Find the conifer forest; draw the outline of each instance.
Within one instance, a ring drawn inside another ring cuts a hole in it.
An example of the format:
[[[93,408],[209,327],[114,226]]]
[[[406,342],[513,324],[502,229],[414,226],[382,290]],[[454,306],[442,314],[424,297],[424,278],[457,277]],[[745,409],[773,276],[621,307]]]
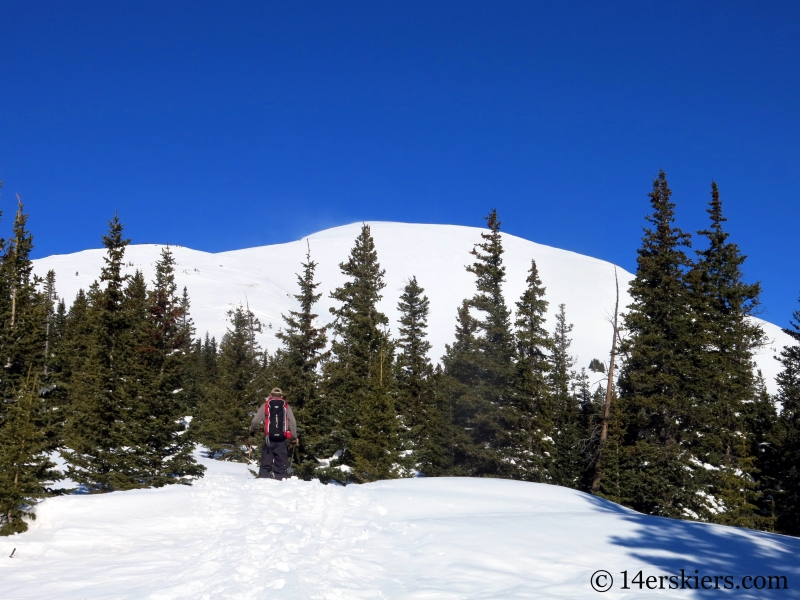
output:
[[[270,353],[256,341],[262,325],[246,304],[229,309],[227,332],[218,340],[195,328],[189,289],[177,289],[173,254],[164,248],[152,282],[141,274],[123,275],[127,240],[121,219],[115,214],[101,238],[106,260],[94,283],[74,298],[60,298],[54,272],[35,277],[31,257],[34,241],[20,200],[9,239],[0,240],[0,534],[24,532],[37,500],[58,493],[55,457],[64,461],[63,473],[85,494],[190,483],[204,474],[192,455],[197,443],[214,459],[245,462],[262,439],[249,437],[250,419],[273,387],[281,387],[297,416],[298,442],[292,451],[294,476],[352,484],[411,476],[495,477],[559,485],[595,494],[644,513],[800,535],[800,307],[792,316],[788,333],[796,343],[781,350],[777,394],[770,394],[752,357],[767,341],[756,320],[761,285],[744,280],[744,254],[726,231],[721,191],[711,183],[707,228],[692,234],[679,228],[667,176],[661,171],[652,184],[629,306],[620,306],[608,328],[608,353],[582,365],[571,354],[570,306],[559,304],[555,322],[546,321],[547,287],[532,256],[524,294],[506,299],[500,216],[493,209],[486,218],[486,228],[465,259],[475,292],[454,309],[453,335],[442,357],[431,357],[427,335],[429,304],[422,282],[411,276],[396,299],[400,315],[395,337],[377,304],[387,292],[379,252],[366,224],[340,267],[346,283],[334,289],[321,289],[312,250],[297,268],[294,310],[283,315],[279,348]],[[320,326],[316,306],[323,294],[336,301],[331,326]]]

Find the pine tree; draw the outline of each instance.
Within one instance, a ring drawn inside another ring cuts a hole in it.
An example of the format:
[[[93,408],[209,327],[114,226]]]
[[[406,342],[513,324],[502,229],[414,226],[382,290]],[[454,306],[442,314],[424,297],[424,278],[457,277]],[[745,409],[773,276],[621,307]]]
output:
[[[27,527],[23,517],[34,519],[35,515],[30,508],[35,501],[46,495],[45,482],[58,479],[57,473],[52,469],[55,465],[50,462],[46,453],[48,446],[44,431],[38,424],[45,406],[38,392],[38,382],[36,377],[30,374],[11,401],[5,400],[3,408],[3,420],[0,429],[0,536],[26,531]]]
[[[398,447],[396,436],[396,411],[392,395],[394,346],[387,331],[388,318],[376,308],[385,284],[369,226],[364,224],[347,261],[340,264],[340,270],[349,279],[330,294],[332,298],[339,302],[339,306],[330,309],[335,318],[333,325],[332,359],[324,365],[324,394],[331,411],[330,438],[331,445],[327,449],[341,451],[341,464],[351,468],[351,476],[356,481],[362,482],[391,477],[395,472]]]
[[[129,417],[133,408],[125,376],[126,354],[129,350],[129,313],[126,309],[125,287],[128,277],[121,273],[125,249],[130,240],[122,238],[123,226],[116,214],[102,240],[107,252],[100,278],[90,289],[84,327],[87,331],[87,339],[77,342],[86,347],[86,356],[77,364],[73,365],[70,384],[70,398],[71,410],[65,434],[66,442],[70,448],[63,453],[69,465],[68,476],[94,493],[139,487],[134,452],[131,446]]]
[[[44,363],[44,374],[46,375],[50,370],[49,363],[52,358],[54,350],[58,343],[60,332],[57,312],[58,300],[58,295],[56,289],[55,280],[56,276],[55,271],[49,270],[46,276],[44,284],[44,296],[46,311],[45,330]]]
[[[182,357],[182,391],[179,396],[182,402],[184,415],[189,416],[189,422],[196,413],[199,401],[202,395],[202,374],[199,369],[199,351],[202,347],[202,341],[195,338],[196,328],[190,314],[191,304],[187,288],[184,286],[177,308],[177,328],[176,338],[178,342],[177,346]]]
[[[18,206],[9,243],[0,239],[0,248],[3,252],[0,262],[0,356],[3,372],[0,381],[0,534],[7,534],[26,530],[27,526],[21,517],[31,514],[27,507],[44,494],[46,482],[57,477],[46,454],[54,445],[52,408],[40,394],[50,389],[39,389],[39,378],[44,368],[45,346],[46,299],[37,287],[41,281],[33,275],[30,254],[33,247],[32,236],[26,228],[27,218],[21,200],[18,195]]]
[[[775,531],[777,523],[777,511],[776,498],[780,495],[778,491],[778,481],[783,470],[779,459],[781,448],[780,440],[782,431],[774,397],[769,394],[761,370],[756,373],[756,392],[754,401],[744,404],[745,429],[748,433],[749,453],[754,459],[754,485],[760,495],[756,500],[758,520],[755,525],[760,529]]]
[[[554,454],[550,472],[553,483],[568,487],[576,488],[580,486],[583,469],[582,460],[579,444],[583,436],[580,425],[580,412],[579,399],[574,392],[573,385],[575,374],[571,370],[575,363],[575,359],[570,353],[572,325],[567,323],[564,304],[560,304],[556,319],[556,327],[554,331],[549,378],[550,387],[554,412],[552,437],[554,441]]]
[[[729,235],[723,228],[724,218],[717,184],[712,181],[712,197],[708,211],[712,227],[697,233],[708,240],[708,248],[697,251],[698,260],[688,276],[694,304],[694,339],[699,347],[696,352],[697,364],[692,383],[692,396],[696,399],[692,451],[697,460],[713,467],[698,470],[696,477],[706,482],[704,493],[711,499],[701,517],[725,524],[750,527],[759,526],[756,511],[757,494],[752,476],[755,467],[750,445],[746,419],[747,408],[755,401],[757,395],[753,356],[754,351],[764,344],[765,336],[759,325],[750,318],[758,304],[761,285],[744,283],[741,267],[746,257],[741,254],[737,245],[728,241]]]
[[[322,294],[315,291],[321,285],[314,280],[317,263],[311,260],[310,248],[303,266],[303,274],[297,276],[300,293],[294,296],[300,306],[300,311],[289,311],[289,315],[281,315],[286,325],[284,330],[277,332],[276,337],[283,342],[283,348],[276,353],[276,360],[281,366],[281,382],[282,389],[292,401],[292,404],[300,414],[308,403],[318,396],[318,368],[325,355],[324,350],[327,344],[326,326],[317,326],[318,315],[312,311]]]
[[[435,378],[437,398],[444,409],[439,412],[444,416],[446,427],[442,430],[442,435],[448,446],[445,473],[456,476],[472,476],[475,472],[474,452],[470,424],[474,421],[476,406],[472,393],[478,374],[476,362],[477,353],[476,322],[470,313],[468,300],[464,300],[457,312],[454,344],[446,346],[445,354],[442,358],[443,371]]]
[[[697,483],[691,475],[695,468],[687,451],[693,441],[693,399],[685,382],[694,378],[695,343],[693,339],[691,301],[686,280],[686,272],[691,264],[682,248],[689,246],[689,236],[673,225],[675,208],[663,170],[654,181],[650,197],[653,213],[646,218],[651,227],[645,228],[642,246],[638,251],[636,276],[629,288],[633,301],[624,317],[624,326],[628,334],[620,350],[626,357],[619,380],[621,421],[626,427],[621,468],[620,500],[641,512],[666,516],[679,517],[695,514],[698,507]],[[602,490],[607,490],[615,474],[610,474]]]
[[[196,438],[208,447],[216,456],[230,460],[245,461],[245,448],[249,441],[249,426],[251,418],[266,395],[263,383],[260,378],[261,370],[260,358],[263,354],[254,336],[261,331],[261,324],[250,310],[240,305],[228,312],[229,326],[219,345],[219,350],[216,360],[216,385],[207,391],[207,396],[198,408]],[[206,337],[207,345],[211,346],[211,342]],[[206,360],[210,361],[208,354]]]
[[[89,317],[90,309],[88,295],[81,289],[67,312],[65,308],[65,303],[61,300],[55,321],[58,329],[58,342],[52,349],[52,358],[47,364],[49,371],[47,375],[55,386],[48,395],[48,400],[53,404],[57,415],[55,419],[59,427],[56,442],[57,446],[64,446],[67,433],[65,427],[66,420],[72,412],[71,397],[72,399],[73,376],[76,371],[80,371],[87,357],[92,335],[92,322]]]
[[[187,478],[199,476],[205,470],[192,458],[193,443],[185,435],[187,426],[184,420],[186,403],[183,398],[188,345],[192,329],[187,313],[188,295],[178,298],[174,274],[175,260],[167,247],[156,264],[156,276],[152,290],[144,298],[145,313],[136,328],[135,353],[131,371],[138,370],[138,391],[133,418],[136,429],[132,436],[141,460],[140,478],[145,485],[158,487],[171,483],[187,483]]]
[[[427,474],[442,473],[446,468],[447,451],[441,436],[443,423],[433,386],[433,368],[428,355],[432,345],[427,341],[427,324],[430,301],[413,276],[406,284],[398,304],[400,314],[398,346],[399,351],[396,363],[397,397],[397,409],[402,421],[403,431],[402,438],[405,443],[405,449],[410,452],[414,465]]]
[[[282,315],[286,327],[275,335],[283,344],[269,364],[268,373],[269,387],[277,386],[281,388],[293,409],[298,425],[298,447],[294,470],[300,476],[308,479],[314,477],[319,464],[315,457],[325,455],[324,448],[328,442],[329,422],[326,403],[320,396],[320,366],[327,356],[325,349],[327,342],[327,326],[319,326],[314,308],[322,294],[316,291],[320,284],[315,281],[316,262],[311,260],[310,246],[305,261],[301,265],[304,271],[296,276],[300,293],[294,296],[299,304],[299,310],[289,311],[288,315]]]
[[[476,338],[476,350],[473,360],[477,368],[477,376],[468,396],[473,408],[469,411],[471,419],[461,425],[469,430],[472,441],[469,460],[472,464],[471,469],[475,475],[501,476],[506,475],[509,456],[513,458],[515,440],[511,429],[519,420],[513,398],[514,350],[514,339],[511,331],[510,316],[502,291],[502,285],[505,280],[505,269],[502,259],[503,251],[500,224],[495,209],[486,217],[489,233],[480,233],[483,241],[475,245],[471,253],[475,259],[472,264],[467,266],[467,271],[476,276],[476,293],[469,302],[469,307],[477,312],[475,323],[478,334]]]
[[[37,288],[41,281],[32,274],[33,266],[30,256],[33,245],[33,237],[26,227],[28,215],[24,213],[24,207],[18,195],[18,208],[12,230],[13,234],[0,261],[0,277],[2,281],[3,300],[0,305],[3,328],[0,338],[0,358],[3,362],[3,375],[0,384],[5,396],[14,394],[22,387],[32,366],[37,375],[43,367],[46,334],[47,304],[43,295]]]
[[[577,429],[579,438],[577,442],[577,451],[579,467],[579,477],[578,484],[574,487],[583,491],[590,492],[592,487],[595,465],[598,455],[600,437],[605,397],[605,389],[600,384],[593,393],[589,374],[584,367],[572,380],[572,392],[578,411]]]
[[[777,433],[775,441],[776,464],[773,472],[777,480],[777,493],[775,498],[778,530],[793,535],[800,535],[800,310],[795,310],[790,327],[783,330],[795,340],[794,345],[784,347],[778,359],[782,365],[782,369],[777,378],[779,389],[776,399],[782,408],[777,425]]]
[[[549,354],[552,350],[552,341],[544,326],[548,304],[535,261],[531,261],[531,266],[527,279],[527,288],[516,305],[516,350],[515,401],[519,422],[509,430],[516,435],[514,463],[517,467],[517,478],[532,481],[543,482],[548,480],[548,463],[554,451],[551,434],[553,427],[553,412],[552,397],[548,388],[548,374],[550,370]]]

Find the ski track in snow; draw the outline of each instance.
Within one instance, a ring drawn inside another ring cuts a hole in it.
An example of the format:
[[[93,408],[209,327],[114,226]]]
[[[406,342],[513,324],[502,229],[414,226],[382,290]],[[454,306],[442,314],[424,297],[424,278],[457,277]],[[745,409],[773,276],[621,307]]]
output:
[[[493,479],[441,478],[395,480],[343,487],[293,479],[281,482],[253,479],[246,465],[199,459],[209,470],[196,484],[89,496],[76,495],[46,499],[37,509],[38,517],[27,533],[0,539],[0,597],[4,599],[59,598],[235,599],[488,598],[596,598],[588,579],[595,570],[606,569],[619,579],[609,598],[718,598],[723,591],[619,591],[620,570],[645,571],[645,575],[676,574],[682,568],[712,575],[787,575],[791,589],[774,593],[727,592],[737,598],[796,598],[800,582],[799,539],[737,529],[644,516],[586,494],[554,486]],[[7,558],[15,546],[15,558]]]

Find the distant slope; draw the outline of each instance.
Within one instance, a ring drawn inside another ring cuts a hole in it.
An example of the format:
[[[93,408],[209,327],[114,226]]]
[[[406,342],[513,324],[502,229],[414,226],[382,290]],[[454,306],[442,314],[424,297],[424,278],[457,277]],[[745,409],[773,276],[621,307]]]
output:
[[[597,598],[591,586],[592,575],[602,569],[615,579],[609,598],[798,598],[800,539],[739,529],[642,515],[588,494],[550,485],[488,478],[414,478],[343,487],[296,480],[278,481],[253,479],[245,465],[198,458],[208,469],[205,477],[190,487],[180,485],[96,495],[73,495],[46,499],[36,509],[37,517],[25,534],[0,538],[0,597],[19,599],[59,598],[65,600],[95,598],[137,599],[356,599],[360,598],[429,599]],[[786,576],[788,589],[768,590],[765,576]],[[710,589],[695,591],[695,574],[709,582]],[[670,575],[676,587],[687,583],[691,589],[670,589]],[[624,591],[622,571],[628,571],[628,589]],[[726,575],[733,589],[725,594]],[[650,578],[651,589],[638,587]],[[610,580],[599,576],[595,582],[608,584]]]
[[[270,350],[277,348],[275,334],[282,325],[281,314],[297,306],[291,295],[297,293],[296,276],[309,245],[313,259],[319,263],[317,274],[324,294],[318,306],[321,320],[329,323],[330,291],[344,281],[337,265],[346,259],[361,226],[360,222],[319,232],[296,242],[213,254],[180,247],[171,247],[178,264],[177,283],[188,288],[192,303],[192,314],[200,335],[207,331],[219,339],[226,329],[225,311],[238,304],[248,304],[265,326],[260,341]],[[431,300],[430,332],[433,360],[438,360],[453,337],[456,309],[463,299],[474,294],[474,277],[463,268],[472,261],[469,252],[480,237],[481,229],[463,226],[369,222],[387,283],[381,308],[392,321],[392,330],[396,332],[397,302],[405,281],[415,274]],[[506,300],[511,310],[523,291],[531,259],[536,259],[549,303],[548,329],[554,328],[553,316],[559,304],[565,303],[568,321],[574,324],[573,351],[581,368],[587,366],[592,358],[607,360],[612,332],[608,320],[614,308],[614,264],[504,234],[505,262],[507,269]],[[58,293],[70,303],[80,288],[86,289],[98,277],[103,264],[104,250],[89,250],[67,255],[57,255],[34,261],[35,271],[42,276],[51,268],[56,271]],[[762,322],[772,342],[757,359],[771,390],[780,365],[771,357],[791,340],[774,324]],[[140,269],[151,282],[162,245],[132,245],[126,250],[127,273]],[[618,267],[622,308],[631,302],[626,287],[633,275]]]

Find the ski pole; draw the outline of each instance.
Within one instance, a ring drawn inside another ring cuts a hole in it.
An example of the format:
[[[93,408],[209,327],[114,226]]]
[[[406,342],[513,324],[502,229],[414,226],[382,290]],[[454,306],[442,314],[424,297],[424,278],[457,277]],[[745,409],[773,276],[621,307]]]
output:
[[[290,457],[289,458],[289,463],[287,471],[290,474],[294,473],[293,472],[292,466],[296,451],[298,443],[294,443],[292,446],[292,453]]]

